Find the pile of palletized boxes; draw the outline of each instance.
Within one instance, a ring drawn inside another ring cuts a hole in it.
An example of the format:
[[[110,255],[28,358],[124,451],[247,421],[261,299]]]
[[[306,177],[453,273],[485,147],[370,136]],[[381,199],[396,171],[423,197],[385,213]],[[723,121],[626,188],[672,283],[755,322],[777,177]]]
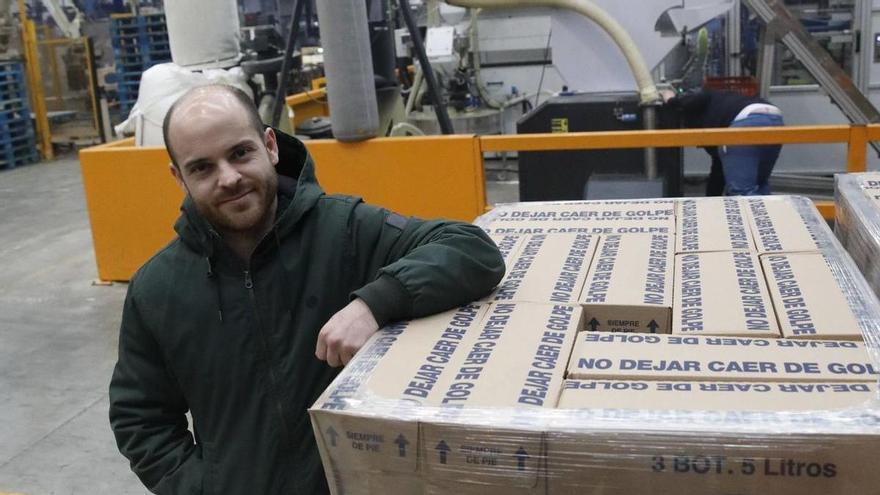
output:
[[[876,262],[880,253],[880,173],[835,174],[835,200],[836,206],[835,231],[841,243],[856,263],[875,292],[880,291],[880,263]]]
[[[880,409],[876,409],[880,304],[810,202],[799,196],[516,204],[500,206],[477,221],[500,245],[508,270],[498,288],[481,300],[436,316],[392,325],[378,332],[312,407],[312,422],[332,492],[339,494],[364,493],[561,494],[831,494],[875,493],[880,477],[872,454],[880,453]]]

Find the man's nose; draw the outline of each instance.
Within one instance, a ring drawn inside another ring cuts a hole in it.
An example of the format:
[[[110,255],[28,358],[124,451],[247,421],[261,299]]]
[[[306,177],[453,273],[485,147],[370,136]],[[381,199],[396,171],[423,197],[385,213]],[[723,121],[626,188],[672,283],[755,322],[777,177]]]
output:
[[[235,187],[241,179],[241,175],[235,167],[226,160],[221,160],[218,164],[220,174],[219,175],[219,185],[222,187]]]

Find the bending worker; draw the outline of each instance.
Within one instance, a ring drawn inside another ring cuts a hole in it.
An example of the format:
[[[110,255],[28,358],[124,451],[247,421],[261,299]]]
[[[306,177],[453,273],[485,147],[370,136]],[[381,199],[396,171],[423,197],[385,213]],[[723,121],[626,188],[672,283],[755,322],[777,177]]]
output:
[[[775,106],[760,98],[741,95],[736,93],[702,90],[677,96],[671,91],[667,90],[662,92],[666,104],[681,110],[684,126],[690,128],[719,128],[768,127],[784,125],[781,111]],[[781,149],[781,145],[739,145],[704,148],[713,160],[706,192],[706,196],[731,195],[770,195],[769,179]]]
[[[387,322],[424,316],[466,303],[484,295],[500,281],[505,267],[497,247],[479,228],[464,223],[410,219],[364,203],[358,198],[324,194],[316,179],[314,165],[302,142],[263,125],[251,100],[242,91],[226,86],[204,86],[187,92],[169,110],[163,127],[172,175],[186,194],[176,226],[178,237],[140,268],[129,285],[121,323],[118,360],[110,383],[110,420],[119,448],[147,488],[157,494],[316,494],[328,491],[307,410],[369,337]],[[185,413],[192,415],[192,435]]]

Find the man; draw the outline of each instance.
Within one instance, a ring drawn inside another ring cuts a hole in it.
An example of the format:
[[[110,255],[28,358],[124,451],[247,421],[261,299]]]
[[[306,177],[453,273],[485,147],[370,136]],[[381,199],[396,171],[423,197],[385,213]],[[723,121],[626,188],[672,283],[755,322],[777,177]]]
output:
[[[761,98],[745,96],[735,93],[703,90],[676,96],[674,92],[668,90],[661,93],[667,105],[681,109],[685,128],[713,128],[726,127],[735,128],[784,126],[781,110]],[[770,195],[769,179],[781,149],[781,145],[743,145],[739,146],[705,147],[712,160],[706,196],[731,195]]]
[[[163,127],[173,177],[187,194],[175,228],[179,237],[147,262],[132,279],[125,302],[119,340],[119,357],[110,386],[110,421],[121,452],[130,460],[132,469],[152,492],[163,494],[314,494],[328,491],[307,410],[338,372],[376,330],[387,322],[431,314],[479,298],[497,284],[504,272],[503,260],[494,244],[477,227],[459,223],[410,219],[362,203],[358,198],[325,195],[316,181],[313,163],[300,141],[263,126],[249,97],[228,86],[208,86],[189,91],[170,109]],[[194,438],[188,430],[187,411],[192,414]]]

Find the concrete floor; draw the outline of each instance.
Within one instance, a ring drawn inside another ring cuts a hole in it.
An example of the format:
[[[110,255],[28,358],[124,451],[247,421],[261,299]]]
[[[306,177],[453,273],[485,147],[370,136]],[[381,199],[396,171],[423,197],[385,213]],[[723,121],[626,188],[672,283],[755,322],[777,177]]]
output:
[[[0,172],[0,349],[0,492],[17,492],[28,495],[57,494],[142,494],[147,492],[128,468],[128,462],[118,453],[108,422],[108,383],[116,357],[117,333],[126,285],[99,286],[91,284],[97,275],[78,162],[75,155],[54,161]]]

